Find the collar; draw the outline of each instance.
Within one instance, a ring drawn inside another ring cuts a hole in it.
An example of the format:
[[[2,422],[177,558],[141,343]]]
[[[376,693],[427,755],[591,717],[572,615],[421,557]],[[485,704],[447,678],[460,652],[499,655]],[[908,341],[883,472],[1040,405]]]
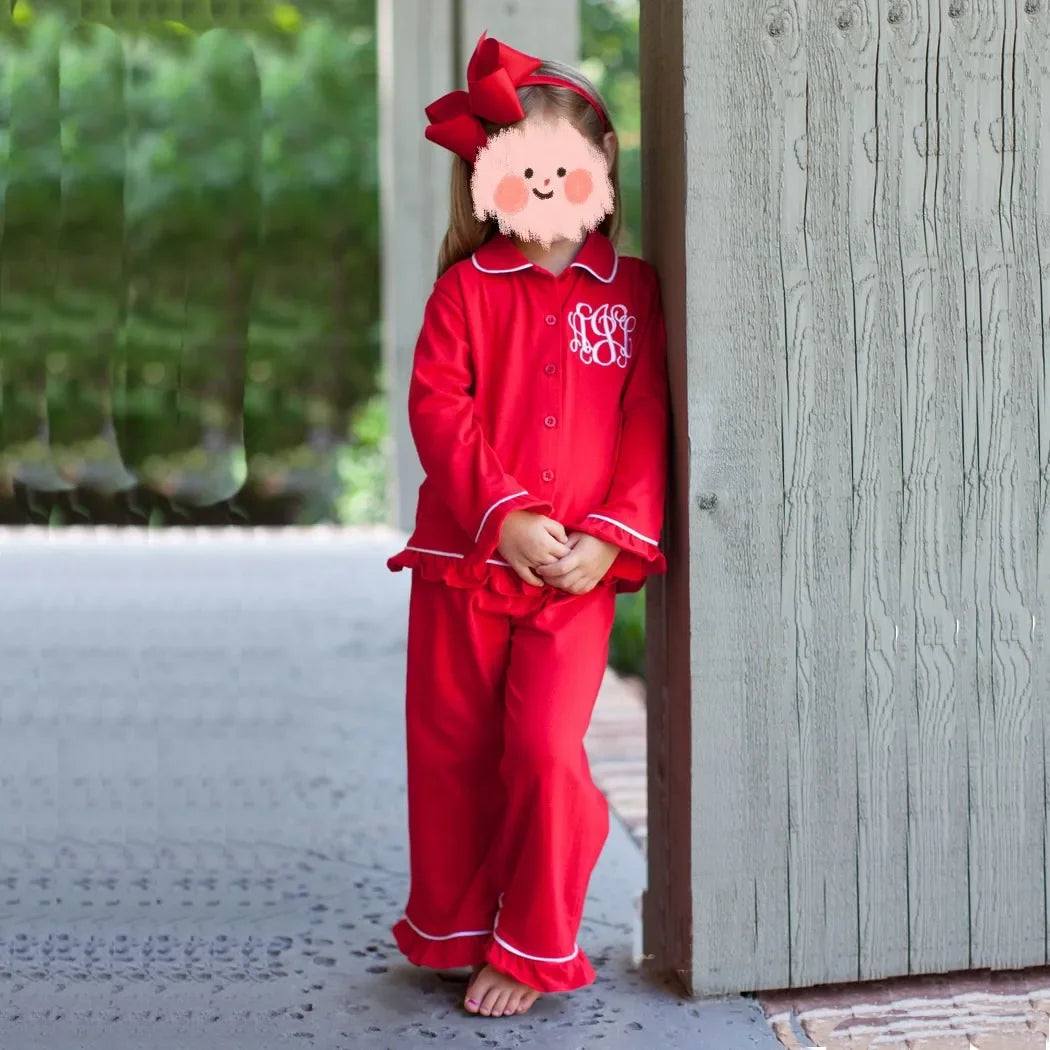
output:
[[[471,256],[472,263],[479,271],[489,274],[503,274],[532,269],[546,272],[529,261],[506,234],[498,232]],[[578,267],[586,270],[603,283],[611,283],[618,269],[618,255],[611,241],[603,234],[596,230],[591,230],[570,267]]]

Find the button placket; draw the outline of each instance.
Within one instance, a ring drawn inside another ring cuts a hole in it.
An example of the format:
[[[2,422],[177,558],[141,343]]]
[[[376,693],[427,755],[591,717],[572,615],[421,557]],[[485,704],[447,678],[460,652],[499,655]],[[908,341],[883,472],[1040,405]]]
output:
[[[556,475],[554,468],[558,461],[559,434],[555,433],[558,426],[558,416],[561,410],[562,383],[556,379],[548,390],[550,411],[543,420],[544,427],[551,432],[551,442],[545,442],[549,466],[544,467],[539,475],[544,485],[553,485]],[[558,313],[550,312],[544,316],[544,323],[552,330],[549,345],[549,358],[543,369],[545,375],[552,378],[558,376],[562,353],[562,334],[560,330]]]

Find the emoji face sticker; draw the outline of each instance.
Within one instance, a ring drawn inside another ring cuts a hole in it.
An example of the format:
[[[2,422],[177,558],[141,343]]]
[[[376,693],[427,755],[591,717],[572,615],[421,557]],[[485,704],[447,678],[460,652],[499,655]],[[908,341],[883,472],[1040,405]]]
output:
[[[580,240],[588,230],[593,230],[613,209],[613,193],[606,156],[567,120],[531,119],[495,134],[477,156],[471,184],[475,216],[480,220],[494,218],[503,234],[536,241],[547,247],[556,239]]]

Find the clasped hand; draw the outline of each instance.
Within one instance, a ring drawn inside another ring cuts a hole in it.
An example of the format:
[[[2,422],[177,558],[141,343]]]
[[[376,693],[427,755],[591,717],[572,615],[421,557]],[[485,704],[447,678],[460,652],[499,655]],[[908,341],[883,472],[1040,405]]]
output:
[[[568,534],[560,523],[543,515],[525,511],[514,511],[503,522],[498,550],[522,580],[535,586],[541,586],[546,583],[572,594],[586,594],[603,579],[620,550],[617,546],[585,533],[575,532]]]

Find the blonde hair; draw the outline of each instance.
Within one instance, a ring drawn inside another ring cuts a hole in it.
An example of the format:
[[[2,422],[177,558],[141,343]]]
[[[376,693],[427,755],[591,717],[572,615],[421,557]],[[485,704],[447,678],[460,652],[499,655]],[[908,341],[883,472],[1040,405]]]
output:
[[[589,80],[572,67],[553,61],[545,61],[535,73],[565,79],[586,90],[601,106],[605,127],[592,106],[582,97],[569,89],[545,84],[527,85],[516,90],[526,116],[542,115],[565,118],[582,134],[600,148],[605,131],[614,131],[606,104]],[[438,269],[439,277],[451,266],[471,255],[494,235],[498,228],[495,220],[480,221],[475,217],[471,188],[472,166],[460,156],[454,156],[451,176],[450,221],[439,252]],[[613,190],[613,211],[598,225],[598,230],[616,244],[621,225],[619,170],[619,150],[617,146],[609,175]],[[504,126],[481,121],[490,136]]]

